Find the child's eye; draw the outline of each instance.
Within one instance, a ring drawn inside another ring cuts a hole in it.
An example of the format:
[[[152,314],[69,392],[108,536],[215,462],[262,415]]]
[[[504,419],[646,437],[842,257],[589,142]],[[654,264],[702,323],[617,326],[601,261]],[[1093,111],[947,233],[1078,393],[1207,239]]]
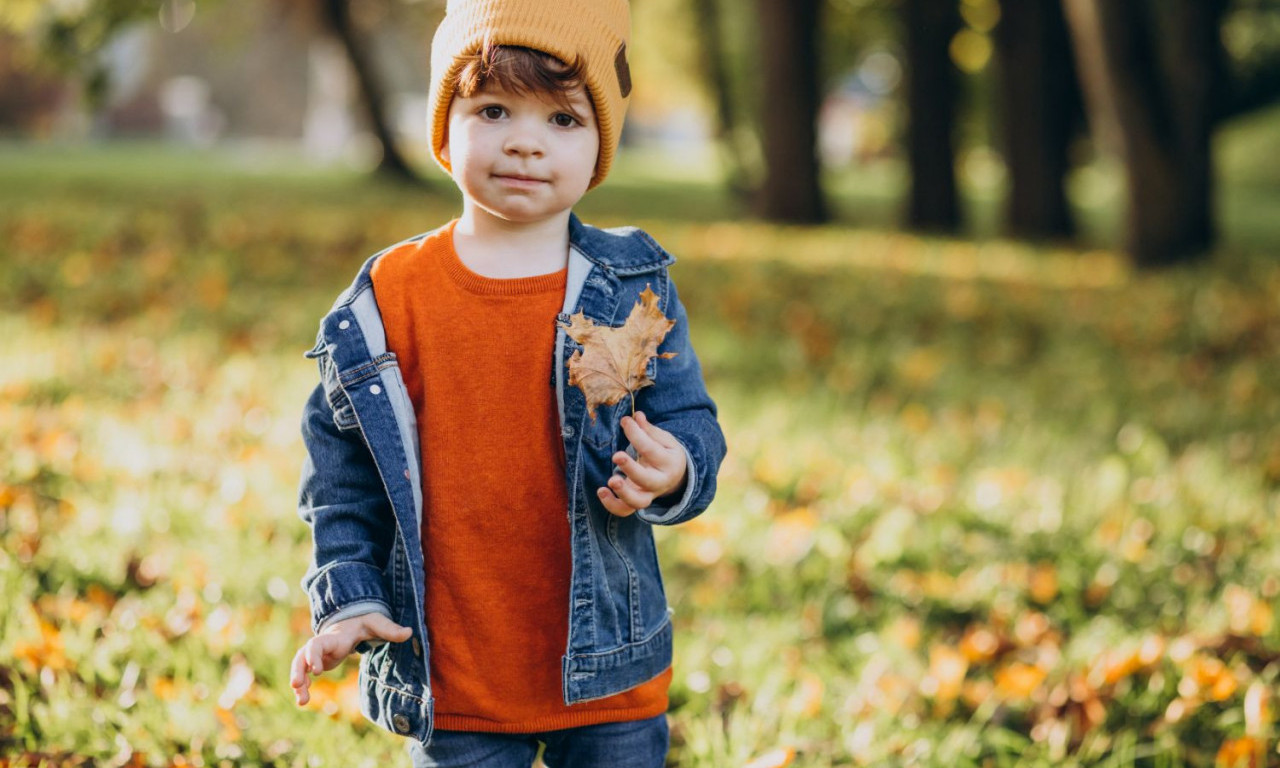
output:
[[[480,114],[485,118],[491,120],[496,120],[500,119],[504,116],[505,111],[502,107],[496,106],[486,106],[480,110]]]
[[[558,113],[552,118],[555,125],[566,128],[576,125],[579,121],[573,116],[567,113]]]

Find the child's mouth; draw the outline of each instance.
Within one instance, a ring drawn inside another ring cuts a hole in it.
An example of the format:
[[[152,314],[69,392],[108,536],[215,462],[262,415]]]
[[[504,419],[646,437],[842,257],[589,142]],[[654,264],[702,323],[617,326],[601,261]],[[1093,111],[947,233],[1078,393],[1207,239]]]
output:
[[[513,186],[524,187],[534,187],[546,183],[546,180],[534,177],[518,175],[496,174],[495,177],[499,182]]]

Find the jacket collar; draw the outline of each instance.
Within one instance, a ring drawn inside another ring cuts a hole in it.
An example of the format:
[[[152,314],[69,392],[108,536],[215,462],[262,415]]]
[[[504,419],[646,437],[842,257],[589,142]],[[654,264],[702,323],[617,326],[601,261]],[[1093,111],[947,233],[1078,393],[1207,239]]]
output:
[[[642,230],[632,227],[601,229],[584,224],[571,211],[569,224],[571,245],[577,248],[591,262],[606,270],[622,275],[632,275],[655,271],[674,263],[675,259]]]

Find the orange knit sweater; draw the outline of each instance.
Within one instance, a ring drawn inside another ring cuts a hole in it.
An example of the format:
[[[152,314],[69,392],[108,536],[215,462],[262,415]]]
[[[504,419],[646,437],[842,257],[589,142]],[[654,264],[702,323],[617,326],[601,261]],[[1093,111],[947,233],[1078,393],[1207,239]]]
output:
[[[406,244],[380,257],[371,275],[390,350],[397,356],[417,416],[422,455],[424,510],[422,529],[426,583],[425,610],[431,649],[431,681],[436,701],[436,727],[448,730],[527,733],[656,716],[666,711],[671,669],[641,686],[607,698],[566,707],[562,698],[561,661],[567,642],[571,557],[567,494],[554,388],[550,386],[556,318],[563,300],[567,270],[528,278],[494,279],[474,273],[458,258],[452,243],[453,222],[420,243]]]

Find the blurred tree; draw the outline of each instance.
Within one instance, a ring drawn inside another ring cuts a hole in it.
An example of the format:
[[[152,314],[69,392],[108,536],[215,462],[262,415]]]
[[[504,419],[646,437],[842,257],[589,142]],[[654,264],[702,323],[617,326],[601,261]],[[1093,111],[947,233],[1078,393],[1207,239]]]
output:
[[[721,155],[728,187],[735,198],[744,199],[750,194],[751,184],[741,143],[738,116],[741,111],[736,102],[736,93],[731,77],[727,45],[719,0],[693,0],[691,5],[694,14],[695,34],[703,43],[698,49],[702,80],[714,107],[713,111],[714,137]]]
[[[1005,203],[1005,230],[1011,235],[1030,239],[1069,237],[1075,231],[1063,182],[1069,167],[1068,147],[1079,126],[1082,110],[1077,78],[1072,62],[1069,36],[1060,0],[1006,0],[999,5],[1000,16],[995,32],[999,84],[997,106],[1000,144],[1010,181]]]
[[[55,70],[72,75],[83,85],[85,98],[93,106],[100,105],[107,94],[109,85],[105,65],[99,54],[123,26],[142,18],[157,18],[166,4],[160,0],[99,0],[77,3],[45,3],[32,0],[4,0],[0,5],[0,25],[20,38],[33,43],[45,62]]]
[[[960,227],[960,213],[955,174],[954,128],[957,105],[957,73],[950,54],[950,45],[961,24],[956,0],[904,0],[902,7],[906,47],[906,97],[908,116],[906,146],[910,177],[907,224],[914,229],[954,232]]]
[[[376,170],[380,174],[402,181],[419,182],[420,178],[400,152],[388,119],[389,113],[385,92],[364,38],[357,29],[352,17],[350,0],[316,0],[319,5],[320,17],[329,32],[340,39],[357,81],[360,99],[366,120],[382,148],[382,155]]]
[[[51,130],[57,108],[68,90],[64,82],[52,73],[39,71],[30,64],[29,57],[17,39],[0,25],[0,83],[5,84],[0,90],[0,134],[12,132],[38,136],[46,134]]]
[[[1160,265],[1202,257],[1214,240],[1211,137],[1224,70],[1220,31],[1227,0],[1064,0],[1091,122],[1101,144],[1117,151],[1126,169],[1128,201],[1125,246],[1140,265]]]
[[[819,180],[816,121],[821,90],[816,40],[822,0],[757,0],[761,45],[760,56],[763,66],[763,101],[761,113],[762,143],[765,171],[757,202],[758,213],[768,220],[794,222],[817,223],[827,220],[827,210]]]
[[[84,93],[91,108],[101,105],[110,88],[105,67],[99,53],[125,27],[145,19],[158,19],[167,27],[180,21],[185,26],[195,9],[193,0],[88,0],[78,3],[46,4],[29,0],[4,0],[13,3],[0,17],[3,26],[34,41],[45,60],[59,70],[75,76],[84,86]],[[377,72],[366,41],[353,17],[351,0],[272,0],[283,10],[296,13],[339,39],[355,74],[364,115],[383,150],[376,172],[401,180],[416,181],[420,179],[398,148],[388,120],[389,111],[382,76]],[[394,4],[389,0],[361,0],[362,6],[378,5],[384,11]]]

